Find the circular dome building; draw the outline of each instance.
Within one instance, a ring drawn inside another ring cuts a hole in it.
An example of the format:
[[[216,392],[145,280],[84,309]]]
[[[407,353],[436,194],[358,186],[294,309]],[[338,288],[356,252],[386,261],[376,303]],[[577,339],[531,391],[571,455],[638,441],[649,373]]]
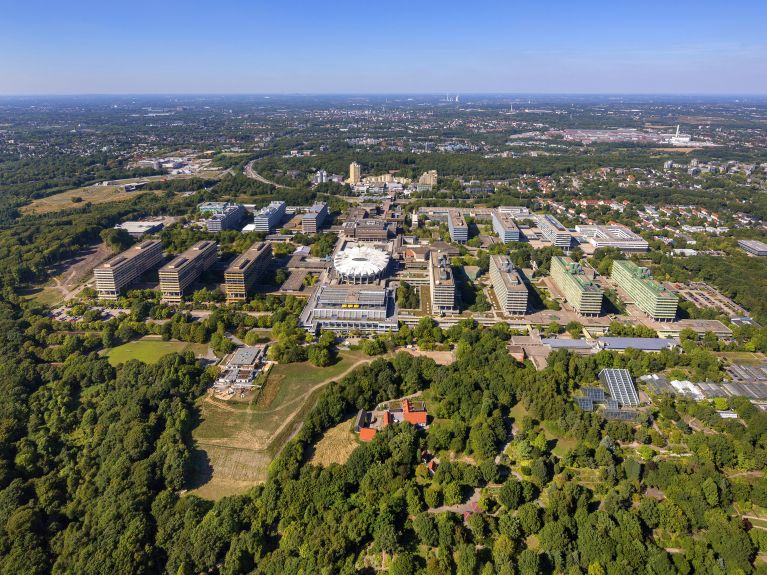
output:
[[[333,259],[333,265],[339,277],[340,281],[357,284],[371,283],[382,277],[388,267],[390,258],[388,253],[371,247],[363,246],[354,246],[338,252]]]

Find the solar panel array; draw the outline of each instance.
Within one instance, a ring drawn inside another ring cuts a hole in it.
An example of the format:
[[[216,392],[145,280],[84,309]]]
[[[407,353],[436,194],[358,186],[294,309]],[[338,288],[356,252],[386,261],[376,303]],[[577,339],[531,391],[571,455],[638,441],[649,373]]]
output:
[[[603,411],[603,416],[608,419],[613,419],[626,421],[630,421],[636,419],[637,412],[633,411],[615,410],[607,409]]]
[[[594,410],[594,406],[593,402],[590,398],[584,397],[575,397],[574,400],[576,403],[582,410],[590,412]]]
[[[604,390],[600,388],[594,388],[588,387],[582,389],[584,396],[589,399],[593,401],[597,401],[599,402],[604,401],[605,397]]]
[[[637,392],[628,370],[624,369],[604,368],[599,375],[599,379],[607,386],[611,396],[618,401],[621,406],[635,406],[639,405],[639,400]]]
[[[619,404],[617,400],[612,398],[607,398],[605,401],[605,406],[607,410],[614,410],[619,409]]]

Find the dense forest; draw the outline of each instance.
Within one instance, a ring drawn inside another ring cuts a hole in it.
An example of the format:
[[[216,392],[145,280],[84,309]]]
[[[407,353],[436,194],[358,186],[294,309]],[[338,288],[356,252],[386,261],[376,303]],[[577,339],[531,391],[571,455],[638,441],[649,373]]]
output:
[[[543,372],[515,364],[505,349],[509,334],[505,328],[481,329],[467,321],[445,332],[424,322],[411,334],[425,342],[431,339],[454,342],[459,359],[452,366],[440,367],[428,359],[402,354],[376,360],[326,388],[298,434],[272,464],[268,481],[245,494],[212,503],[184,493],[193,447],[189,434],[197,418],[195,402],[209,382],[192,356],[169,355],[154,366],[132,361],[115,369],[95,353],[76,351],[53,363],[44,360],[51,322],[11,301],[2,303],[2,441],[0,487],[0,566],[7,573],[372,573],[384,556],[391,573],[666,573],[751,573],[757,551],[767,548],[767,537],[728,515],[733,505],[767,505],[767,485],[760,472],[767,462],[764,439],[767,417],[745,401],[732,403],[743,423],[720,420],[710,405],[664,399],[635,426],[576,410],[567,399],[572,390],[593,382],[602,366],[628,367],[635,375],[695,360],[678,352],[618,354],[609,351],[587,358],[556,352]],[[423,391],[434,420],[428,432],[404,424],[390,428],[353,452],[347,463],[322,469],[306,462],[312,445],[326,429],[379,402]],[[545,429],[566,429],[573,443],[562,452],[545,434]],[[449,510],[480,492],[479,506],[466,517]],[[424,451],[441,459],[434,476],[421,463]],[[713,434],[697,431],[685,423],[691,417],[717,431]]]

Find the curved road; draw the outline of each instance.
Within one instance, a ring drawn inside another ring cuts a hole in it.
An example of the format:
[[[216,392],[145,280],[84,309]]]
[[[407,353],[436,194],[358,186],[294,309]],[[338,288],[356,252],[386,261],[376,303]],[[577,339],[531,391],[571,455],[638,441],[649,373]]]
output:
[[[256,160],[252,160],[245,166],[244,170],[244,174],[248,177],[269,185],[271,185],[279,189],[284,189],[288,187],[269,180],[265,178],[253,170],[253,165]]]

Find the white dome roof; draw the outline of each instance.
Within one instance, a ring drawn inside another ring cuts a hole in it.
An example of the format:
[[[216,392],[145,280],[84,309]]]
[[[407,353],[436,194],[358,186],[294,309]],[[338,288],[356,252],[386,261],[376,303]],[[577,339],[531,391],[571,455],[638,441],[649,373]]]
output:
[[[382,273],[388,265],[390,257],[388,253],[371,247],[363,246],[355,246],[339,252],[334,256],[333,264],[338,273],[343,276],[354,277],[373,277]]]

